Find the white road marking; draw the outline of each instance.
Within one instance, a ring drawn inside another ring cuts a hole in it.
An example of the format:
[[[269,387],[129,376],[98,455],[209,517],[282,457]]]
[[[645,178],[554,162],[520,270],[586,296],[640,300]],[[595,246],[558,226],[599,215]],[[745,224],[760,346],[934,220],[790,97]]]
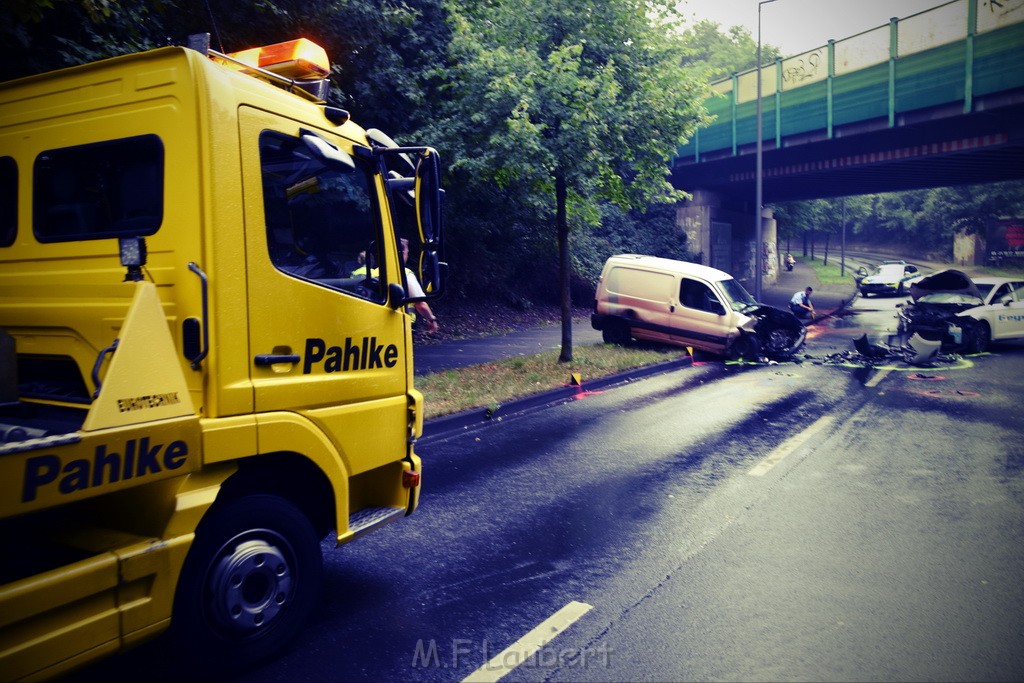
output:
[[[783,459],[819,432],[831,425],[835,418],[831,415],[825,415],[801,432],[791,437],[776,448],[758,464],[748,471],[749,476],[762,476]]]
[[[891,368],[882,368],[870,379],[865,383],[864,387],[874,387],[878,385],[892,370]]]
[[[574,601],[569,603],[464,679],[462,683],[495,683],[529,658],[541,648],[568,628],[593,607],[589,604]]]

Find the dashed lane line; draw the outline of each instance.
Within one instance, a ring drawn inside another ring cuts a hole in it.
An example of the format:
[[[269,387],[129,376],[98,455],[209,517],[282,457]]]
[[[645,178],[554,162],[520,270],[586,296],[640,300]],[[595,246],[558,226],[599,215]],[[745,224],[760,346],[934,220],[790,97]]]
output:
[[[462,683],[495,683],[518,666],[526,661],[535,653],[574,623],[593,607],[589,604],[575,601],[569,603],[464,679]]]
[[[874,387],[878,385],[892,370],[891,368],[880,368],[878,372],[867,381],[865,382],[864,387]]]
[[[763,476],[784,458],[834,422],[834,415],[825,415],[799,433],[791,437],[776,448],[758,464],[748,471],[749,476]]]

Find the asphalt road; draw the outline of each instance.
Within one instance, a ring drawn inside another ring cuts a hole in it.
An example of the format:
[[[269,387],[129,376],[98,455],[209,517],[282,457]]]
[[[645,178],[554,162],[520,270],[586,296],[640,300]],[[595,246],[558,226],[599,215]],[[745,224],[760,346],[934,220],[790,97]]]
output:
[[[713,362],[688,367],[426,440],[419,448],[425,464],[423,503],[415,515],[338,550],[325,541],[326,592],[315,619],[284,658],[238,676],[239,681],[460,681],[465,679],[522,681],[833,680],[1024,680],[1024,427],[1019,419],[1024,347],[998,347],[994,353],[925,369],[892,362],[869,368],[842,359],[857,334],[885,337],[896,299],[874,298],[853,304],[861,312],[814,327],[803,362],[768,365]],[[114,680],[169,670],[145,650],[92,670],[96,680]]]

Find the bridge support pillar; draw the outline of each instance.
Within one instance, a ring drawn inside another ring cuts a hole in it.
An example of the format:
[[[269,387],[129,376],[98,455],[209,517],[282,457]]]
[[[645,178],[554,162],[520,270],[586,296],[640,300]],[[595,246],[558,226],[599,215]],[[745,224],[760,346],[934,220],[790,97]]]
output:
[[[677,205],[676,224],[686,235],[690,251],[699,258],[699,262],[730,273],[752,293],[755,287],[756,263],[756,231],[750,216],[750,202],[707,190],[697,189],[691,191],[693,198]],[[762,252],[763,258],[762,285],[774,284],[778,279],[779,259],[777,244],[777,225],[770,208],[762,211]]]

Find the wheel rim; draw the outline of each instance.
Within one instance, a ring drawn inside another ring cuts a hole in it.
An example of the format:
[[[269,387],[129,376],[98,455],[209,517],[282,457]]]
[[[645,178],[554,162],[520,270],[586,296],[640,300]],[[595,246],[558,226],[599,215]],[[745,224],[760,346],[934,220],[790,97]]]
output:
[[[287,542],[272,531],[262,529],[255,537],[252,533],[233,539],[223,547],[219,561],[212,567],[208,584],[211,595],[209,604],[213,620],[233,635],[248,635],[267,630],[293,598],[293,565]]]
[[[777,329],[772,331],[768,336],[767,350],[773,353],[784,353],[792,349],[796,338],[786,331]]]

